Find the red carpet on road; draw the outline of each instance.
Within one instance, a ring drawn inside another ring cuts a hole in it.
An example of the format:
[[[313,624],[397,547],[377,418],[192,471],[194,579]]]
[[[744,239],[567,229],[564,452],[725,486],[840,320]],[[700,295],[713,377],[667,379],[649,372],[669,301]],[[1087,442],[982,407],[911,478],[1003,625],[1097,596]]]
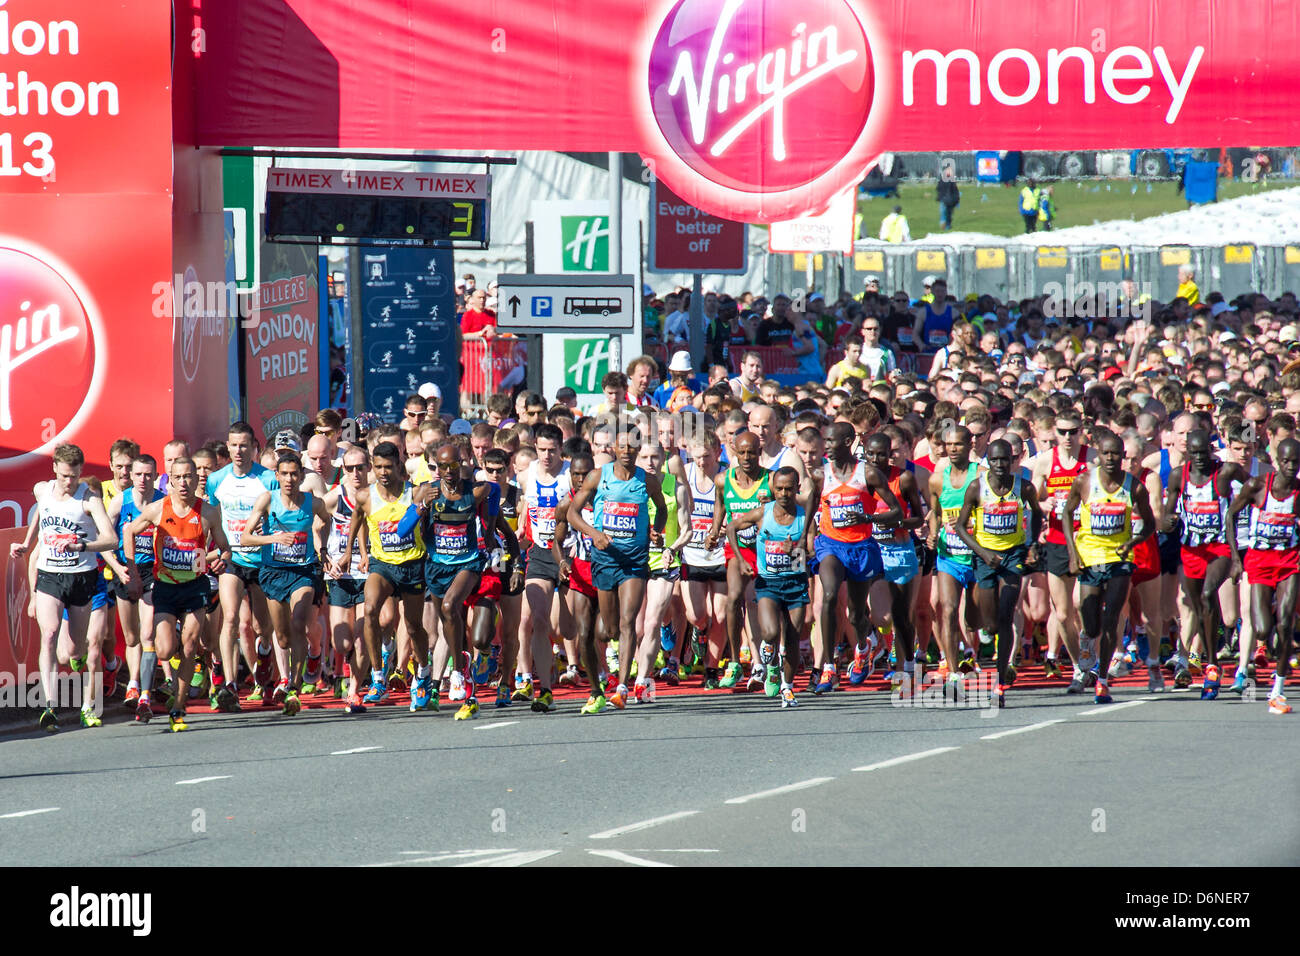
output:
[[[702,674],[681,679],[679,686],[672,687],[662,680],[656,680],[656,697],[697,696],[725,699],[741,696],[762,696],[762,690],[745,691],[743,679],[734,689],[704,690]],[[1047,678],[1039,662],[1019,668],[1014,690],[1043,689],[1065,691],[1070,678]],[[840,670],[841,681],[835,692],[864,693],[888,693],[890,685],[880,672],[859,686],[849,685],[845,669]],[[557,685],[552,688],[556,703],[584,702],[590,694],[590,687],[584,679],[576,686]],[[299,696],[304,710],[343,709],[344,701],[327,693]],[[981,685],[987,693],[996,682],[996,671],[991,663],[982,663],[982,670],[968,675],[968,684],[973,694]],[[1111,688],[1147,690],[1147,671],[1141,666],[1129,675],[1111,681]],[[246,689],[240,694],[242,713],[274,712],[280,709],[271,705],[269,698],[264,702],[249,701]],[[1272,678],[1272,664],[1259,668],[1256,680],[1257,692],[1262,700]],[[386,702],[375,706],[407,708],[410,699],[409,692],[391,692]],[[1221,665],[1222,697],[1232,697],[1227,688],[1235,675],[1236,663]],[[496,692],[488,687],[479,687],[477,694],[481,708],[492,711]],[[189,709],[196,712],[209,710],[206,698],[190,699]],[[795,678],[796,693],[804,694],[808,675],[806,669]],[[459,702],[450,702],[444,693],[439,700],[441,709],[457,706]],[[1165,670],[1166,690],[1172,690],[1172,676]],[[1201,677],[1193,677],[1193,687],[1199,686]],[[516,703],[514,708],[525,709],[528,704]],[[163,713],[159,704],[155,701],[155,712]],[[932,668],[926,675],[937,673]],[[1069,674],[1068,663],[1064,673]]]

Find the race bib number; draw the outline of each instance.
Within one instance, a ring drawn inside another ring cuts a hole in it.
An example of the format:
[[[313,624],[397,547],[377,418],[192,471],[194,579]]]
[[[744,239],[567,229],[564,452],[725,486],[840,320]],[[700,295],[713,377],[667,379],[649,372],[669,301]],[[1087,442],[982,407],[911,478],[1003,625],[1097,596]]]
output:
[[[846,496],[831,494],[828,498],[829,511],[832,527],[839,529],[854,527],[866,523],[866,516],[862,500],[856,496]]]
[[[1101,536],[1109,536],[1118,534],[1122,532],[1127,511],[1127,506],[1120,502],[1098,502],[1091,505],[1091,530],[1093,534]]]
[[[1217,502],[1199,502],[1188,505],[1185,511],[1184,516],[1190,531],[1201,534],[1215,534],[1222,530],[1222,516]]]
[[[913,328],[905,325],[900,325],[897,330],[896,338],[901,346],[909,347],[914,344]]]
[[[180,541],[169,538],[163,544],[161,556],[164,568],[170,571],[203,573],[206,567],[205,556],[198,548],[197,543],[189,541]]]
[[[948,345],[950,338],[948,334],[943,331],[931,329],[928,334],[927,341],[930,346],[936,348],[942,348]]]
[[[958,536],[956,529],[956,523],[960,513],[960,508],[945,510],[943,517],[945,525],[942,532],[944,543],[949,555],[955,557],[966,557],[972,554],[970,547]]]
[[[767,571],[773,574],[789,573],[792,569],[792,555],[787,550],[788,542],[777,540],[764,540],[764,564]]]
[[[601,529],[610,539],[628,540],[635,537],[639,508],[637,504],[629,502],[606,501],[603,505],[603,509]]]
[[[467,524],[444,524],[435,522],[433,526],[434,550],[436,554],[444,556],[463,556],[471,551]]]
[[[539,506],[533,510],[533,529],[535,542],[543,545],[548,544],[554,536],[556,522],[555,513],[557,509],[553,506]]]
[[[986,533],[1001,536],[1008,536],[1016,534],[1019,529],[1019,518],[1020,510],[1018,502],[1010,501],[991,503],[983,509],[983,528]]]
[[[1288,549],[1295,537],[1295,521],[1291,514],[1272,512],[1260,512],[1255,531],[1255,539],[1257,547]]]
[[[377,527],[379,534],[379,541],[381,549],[386,552],[400,552],[413,548],[415,532],[413,528],[408,534],[403,535],[398,532],[399,521],[377,521]]]
[[[286,544],[277,542],[273,544],[272,553],[272,559],[277,562],[292,564],[301,564],[306,563],[308,547],[308,532],[293,532],[293,543]]]
[[[136,562],[153,560],[154,533],[151,529],[148,533],[133,535],[133,545]]]
[[[233,550],[239,550],[247,553],[257,550],[240,544],[244,532],[247,526],[247,519],[235,518],[228,518],[225,522],[227,539]]]
[[[712,526],[712,516],[692,515],[691,522],[691,527],[693,535],[692,541],[696,544],[702,545]]]

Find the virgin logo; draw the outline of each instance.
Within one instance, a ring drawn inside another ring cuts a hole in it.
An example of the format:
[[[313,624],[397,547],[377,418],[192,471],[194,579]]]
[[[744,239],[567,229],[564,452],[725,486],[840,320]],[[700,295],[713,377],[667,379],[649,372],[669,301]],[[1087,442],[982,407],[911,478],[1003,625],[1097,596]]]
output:
[[[723,187],[750,194],[782,192],[811,183],[835,169],[855,147],[866,125],[873,99],[872,58],[863,27],[848,0],[809,3],[796,0],[679,0],[664,20],[652,44],[648,66],[651,112],[670,149],[694,172]]]
[[[93,326],[86,307],[69,282],[49,264],[27,252],[0,246],[0,464],[40,449],[72,424],[89,399],[97,358]]]
[[[193,382],[197,373],[203,338],[200,327],[201,315],[197,309],[191,314],[186,308],[187,291],[192,288],[199,289],[196,268],[189,264],[184,274],[184,282],[180,289],[175,290],[176,311],[180,318],[182,372],[187,382]]]

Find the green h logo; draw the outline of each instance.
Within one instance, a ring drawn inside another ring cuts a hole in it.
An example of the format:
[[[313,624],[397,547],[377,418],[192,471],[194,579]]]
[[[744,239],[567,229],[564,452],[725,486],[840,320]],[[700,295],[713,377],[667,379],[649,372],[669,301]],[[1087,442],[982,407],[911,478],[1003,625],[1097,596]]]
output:
[[[561,216],[563,258],[562,271],[601,272],[608,271],[610,258],[610,233],[608,216],[578,216]]]
[[[609,361],[611,357],[609,338],[583,338],[581,339],[566,339],[564,343],[564,384],[579,394],[592,394],[600,391],[600,381],[609,369]]]

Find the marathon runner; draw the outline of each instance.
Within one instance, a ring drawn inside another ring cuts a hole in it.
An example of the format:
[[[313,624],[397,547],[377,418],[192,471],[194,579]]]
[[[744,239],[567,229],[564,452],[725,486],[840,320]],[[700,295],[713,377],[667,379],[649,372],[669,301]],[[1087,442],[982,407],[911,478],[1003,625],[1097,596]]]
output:
[[[935,585],[938,609],[936,635],[944,661],[947,684],[952,684],[955,697],[963,683],[961,674],[974,670],[974,651],[961,651],[961,628],[959,616],[963,591],[967,596],[966,615],[968,622],[975,616],[976,604],[973,552],[957,533],[956,523],[960,515],[967,490],[979,475],[979,466],[970,459],[971,441],[969,432],[964,426],[952,425],[941,435],[946,456],[941,467],[931,475],[929,483],[929,546],[937,549]]]
[[[308,632],[316,589],[323,589],[320,555],[326,552],[326,543],[333,520],[321,496],[302,490],[304,471],[300,457],[293,451],[281,451],[275,468],[279,491],[262,493],[252,509],[241,541],[249,546],[262,548],[259,584],[266,596],[275,633],[281,647],[289,651],[289,673],[282,673],[271,702],[282,705],[285,716],[295,715],[302,709],[298,694],[305,683],[314,689],[320,678],[321,656],[319,644],[313,657],[309,651]]]
[[[762,641],[758,660],[765,669],[765,693],[770,697],[780,696],[781,709],[798,706],[793,689],[793,680],[799,659],[799,644],[809,600],[807,560],[814,543],[814,525],[808,521],[805,509],[797,503],[801,475],[793,467],[783,466],[771,475],[770,484],[774,500],[741,515],[727,524],[726,533],[734,551],[739,549],[738,532],[749,527],[756,530],[756,587],[758,620]],[[747,564],[742,573],[749,575]]]
[[[1296,526],[1300,519],[1300,490],[1297,486],[1297,473],[1300,469],[1300,442],[1288,437],[1277,446],[1276,472],[1247,480],[1229,508],[1228,541],[1232,554],[1232,572],[1237,575],[1244,568],[1251,590],[1251,612],[1254,619],[1254,632],[1261,645],[1267,645],[1276,627],[1277,665],[1268,699],[1269,714],[1285,714],[1293,712],[1284,695],[1284,681],[1289,672],[1295,610],[1300,587],[1300,535]],[[1251,516],[1250,543],[1243,560],[1241,543],[1236,533],[1237,516],[1248,511]],[[1238,668],[1232,689],[1239,694],[1245,691],[1245,665]],[[1278,611],[1274,617],[1274,600]]]
[[[338,563],[344,551],[358,491],[366,487],[370,466],[368,453],[363,445],[354,444],[343,454],[342,479],[326,496],[323,503],[331,518],[326,548],[327,558],[324,563],[328,591],[330,642],[336,661],[336,673],[347,681],[346,692],[341,688],[335,693],[344,695],[348,709],[363,705],[357,689],[357,677],[366,673],[370,665],[366,657],[364,637],[364,592],[369,563],[368,548],[364,541],[354,552],[346,568],[339,574]]]
[[[1080,518],[1077,532],[1070,521],[1063,527],[1069,552],[1071,574],[1080,577],[1082,634],[1098,643],[1097,661],[1109,662],[1115,653],[1120,617],[1128,598],[1133,570],[1131,559],[1135,547],[1152,536],[1156,528],[1145,486],[1123,470],[1124,444],[1118,436],[1102,430],[1096,439],[1097,465],[1077,478],[1067,497],[1065,513],[1072,515],[1077,508]],[[1093,698],[1097,704],[1112,703],[1108,675],[1098,674]],[[1134,526],[1140,518],[1140,531],[1134,533]]]
[[[119,537],[119,544],[115,552],[105,552],[105,560],[113,571],[112,594],[116,601],[117,616],[122,630],[129,674],[125,703],[132,707],[140,695],[141,636],[153,633],[153,571],[154,547],[152,530],[130,543],[135,553],[135,565],[139,575],[134,578],[129,577],[125,552],[128,542],[124,535],[124,527],[135,519],[147,505],[163,498],[163,493],[154,488],[156,477],[156,461],[152,456],[140,455],[131,461],[128,472],[128,488],[115,495],[107,504],[106,511]],[[104,487],[116,486],[117,467],[114,467],[115,480]],[[110,695],[106,679],[105,694]]]
[[[54,709],[57,698],[56,646],[66,610],[73,657],[86,656],[88,664],[86,679],[92,685],[99,673],[100,647],[87,645],[91,600],[103,577],[94,553],[111,551],[118,542],[101,500],[81,478],[85,455],[78,446],[66,443],[54,448],[52,480],[35,485],[36,517],[28,527],[24,541],[10,544],[11,559],[24,555],[40,542],[33,604],[40,635],[39,667],[44,705],[37,726],[51,734],[59,729]],[[95,727],[103,724],[93,705],[93,689],[86,689],[81,717],[82,726]]]
[[[725,639],[727,577],[726,554],[722,547],[707,547],[706,541],[714,527],[717,504],[718,456],[720,447],[716,432],[709,429],[698,429],[686,444],[692,459],[684,464],[679,456],[670,461],[670,472],[689,491],[691,503],[690,526],[693,536],[682,552],[682,597],[693,637],[690,649],[693,664],[716,667],[721,657]],[[679,659],[685,658],[685,645],[669,654],[662,676],[668,686],[679,684]]]
[[[166,497],[148,505],[123,531],[132,540],[154,528],[154,633],[142,635],[141,691],[135,720],[147,723],[151,716],[151,687],[158,659],[180,656],[180,666],[174,673],[168,706],[170,729],[175,732],[185,731],[188,688],[195,658],[200,650],[208,600],[208,585],[203,576],[209,563],[228,556],[230,547],[216,509],[196,497],[197,475],[192,459],[181,456],[172,461]],[[126,551],[127,567],[133,577],[140,573],[134,566],[134,551]]]

